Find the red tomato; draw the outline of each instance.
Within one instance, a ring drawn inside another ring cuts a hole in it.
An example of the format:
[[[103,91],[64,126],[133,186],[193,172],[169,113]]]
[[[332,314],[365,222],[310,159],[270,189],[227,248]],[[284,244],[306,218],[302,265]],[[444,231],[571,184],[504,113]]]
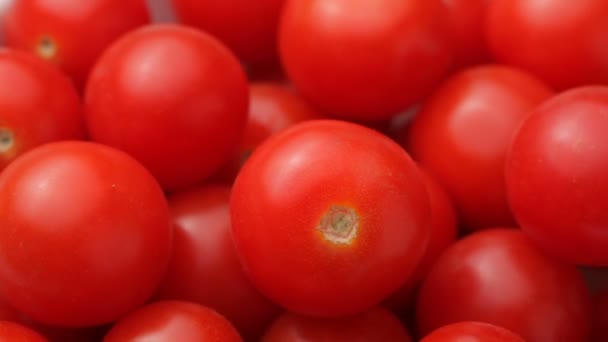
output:
[[[196,27],[216,37],[229,47],[240,58],[246,63],[257,64],[265,64],[276,61],[277,57],[276,39],[278,22],[285,0],[224,0],[220,1],[208,0],[172,0],[176,15],[181,23]]]
[[[149,23],[149,14],[144,0],[24,0],[13,0],[14,4],[6,15],[4,27],[7,45],[31,52],[43,59],[51,62],[62,68],[75,82],[78,87],[84,86],[89,72],[99,55],[116,39],[125,33],[135,28]]]
[[[0,342],[49,342],[46,338],[37,332],[23,325],[17,323],[6,321],[0,321]]]
[[[326,318],[314,318],[287,312],[277,319],[264,336],[261,342],[305,342],[309,341],[320,342],[367,342],[371,341],[382,342],[408,342],[412,341],[405,328],[395,316],[385,309],[375,308],[358,315],[330,319]]]
[[[526,342],[524,339],[512,332],[504,328],[494,325],[485,323],[468,321],[450,324],[442,327],[434,331],[422,339],[421,342]]]
[[[594,296],[593,318],[592,331],[592,336],[590,340],[592,342],[603,342],[608,341],[608,287],[600,292]]]
[[[250,95],[250,103],[248,121],[237,154],[227,165],[220,170],[218,177],[222,180],[232,183],[243,164],[256,147],[269,137],[297,123],[308,120],[323,118],[308,103],[286,86],[278,83],[270,82],[252,82],[249,87]]]
[[[74,326],[98,325],[115,320],[146,301],[161,279],[170,256],[171,232],[169,209],[161,188],[148,171],[128,155],[109,147],[87,142],[59,142],[48,144],[26,153],[6,168],[0,176],[0,216],[0,281],[5,299],[18,310],[37,321],[51,325]]]
[[[232,239],[229,207],[230,187],[221,185],[207,185],[173,194],[168,198],[175,226],[173,250],[173,256],[157,297],[161,299],[176,299],[194,302],[207,306],[217,311],[231,321],[247,340],[257,340],[279,313],[278,307],[260,294],[250,283],[246,277],[237,256]]]
[[[431,213],[430,236],[429,242],[425,252],[412,277],[412,280],[386,300],[386,304],[391,308],[399,312],[406,311],[414,298],[415,289],[424,278],[435,261],[444,250],[456,240],[457,234],[457,219],[455,211],[449,198],[444,190],[430,174],[426,170],[422,170],[422,175],[425,180],[426,188],[429,196]]]
[[[488,10],[486,29],[487,40],[494,57],[500,62],[520,67],[536,75],[558,89],[563,89],[586,84],[608,84],[608,51],[606,47],[608,43],[608,2],[604,0],[578,0],[574,1],[554,0],[493,0]]]
[[[333,316],[361,312],[377,304],[410,279],[426,248],[430,215],[429,202],[424,183],[417,166],[399,146],[387,137],[368,128],[347,122],[327,120],[315,120],[298,124],[270,138],[255,150],[236,179],[231,200],[232,228],[237,250],[246,270],[257,288],[276,302],[295,312],[318,316]]]
[[[545,85],[530,75],[511,68],[495,65],[486,65],[468,69],[454,75],[439,88],[423,106],[399,140],[421,164],[437,177],[452,199],[465,227],[469,229],[478,229],[500,225],[514,225],[515,223],[507,201],[504,176],[505,160],[509,144],[516,130],[532,109],[553,94]]]
[[[448,22],[450,25],[451,38],[454,45],[454,68],[470,66],[490,61],[490,55],[486,45],[484,33],[485,29],[484,25],[488,6],[492,0],[442,0],[448,11]]]
[[[82,108],[78,94],[68,78],[50,66],[25,53],[9,49],[0,49],[0,116],[0,172],[16,158],[25,152],[35,147],[48,142],[60,140],[85,139],[85,129]]]
[[[303,95],[324,112],[339,118],[364,122],[385,120],[401,112],[427,95],[440,80],[449,67],[452,59],[449,43],[445,8],[441,0],[289,0],[286,5],[279,28],[279,49],[282,62],[290,79]]]
[[[498,325],[517,333],[529,342],[562,342],[587,341],[590,324],[590,297],[581,275],[575,267],[555,260],[542,253],[521,231],[514,229],[489,229],[469,236],[450,246],[439,258],[430,271],[421,288],[417,305],[417,318],[420,331],[425,334],[445,325],[461,321],[478,321]]]
[[[569,262],[578,264],[608,266],[608,167],[608,142],[605,137],[608,127],[608,87],[597,87],[577,88],[558,95],[537,108],[524,123],[514,139],[507,163],[506,178],[510,203],[523,230],[549,252]]]
[[[85,104],[89,130],[93,140],[122,149],[132,155],[146,166],[167,190],[186,188],[203,180],[211,175],[227,162],[239,142],[246,123],[248,106],[247,80],[244,71],[234,56],[222,45],[212,37],[200,31],[175,25],[166,24],[147,27],[134,31],[118,40],[103,54],[93,71],[87,88]]]
[[[163,341],[185,341],[224,342],[241,342],[242,340],[237,331],[224,317],[211,309],[197,304],[179,301],[162,301],[147,305],[131,313],[116,323],[105,337],[103,342]]]

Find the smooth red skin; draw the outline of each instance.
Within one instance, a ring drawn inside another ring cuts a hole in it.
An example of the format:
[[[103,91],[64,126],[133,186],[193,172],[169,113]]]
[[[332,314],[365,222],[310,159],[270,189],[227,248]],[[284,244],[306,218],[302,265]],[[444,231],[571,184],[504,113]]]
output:
[[[84,87],[89,73],[97,59],[112,42],[131,30],[149,23],[150,19],[145,0],[85,0],[29,0],[25,1],[13,1],[14,5],[7,12],[4,23],[6,42],[8,46],[27,51],[38,55],[37,49],[41,36],[47,36],[53,39],[57,47],[57,54],[52,59],[40,55],[40,57],[57,65],[74,80],[79,89]]]
[[[448,13],[448,19],[453,46],[454,59],[453,68],[457,69],[488,62],[492,60],[485,41],[485,19],[489,3],[494,0],[443,0]]]
[[[574,266],[560,262],[544,254],[518,229],[488,229],[468,236],[449,247],[438,259],[422,284],[417,303],[417,314],[418,328],[423,335],[445,325],[462,321],[478,321],[501,326],[514,332],[529,342],[560,342],[587,341],[590,333],[591,309],[590,296],[581,275]]]
[[[608,188],[608,143],[605,138],[608,127],[608,87],[597,86],[574,89],[558,95],[537,108],[521,127],[513,142],[506,167],[506,179],[510,204],[523,230],[550,253],[571,263],[593,266],[608,266]]]
[[[8,303],[34,320],[49,325],[74,326],[91,326],[111,322],[144,303],[151,295],[160,281],[169,259],[172,233],[168,206],[161,188],[147,170],[128,155],[109,147],[87,142],[58,142],[39,147],[22,156],[8,167],[0,176],[0,226],[3,232],[0,236],[0,280],[4,297]]]
[[[232,239],[229,203],[231,188],[225,185],[206,185],[175,193],[168,198],[175,227],[173,249],[173,254],[168,270],[157,294],[156,298],[185,300],[207,306],[217,311],[233,323],[245,339],[253,341],[257,340],[281,311],[278,307],[260,294],[247,279],[237,256]]]
[[[83,112],[78,93],[67,77],[54,68],[23,52],[2,48],[0,52],[0,78],[4,81],[0,82],[0,129],[4,128],[12,131],[14,136],[13,146],[5,152],[0,152],[0,172],[17,157],[37,146],[49,142],[61,140],[76,140],[85,138],[85,129]]]
[[[552,91],[533,76],[511,68],[497,65],[485,65],[467,69],[453,75],[441,85],[422,107],[409,126],[405,128],[397,139],[422,165],[435,175],[452,199],[463,225],[470,231],[494,226],[508,226],[516,224],[507,200],[504,176],[506,154],[513,135],[521,123],[536,106],[553,95]]]
[[[314,318],[287,312],[277,319],[262,338],[261,342],[306,342],[310,341],[321,342],[359,342],[376,341],[413,342],[405,328],[397,318],[386,309],[374,308],[359,315],[335,318]]]
[[[171,0],[176,15],[180,23],[192,26],[207,32],[216,37],[232,50],[243,62],[251,64],[267,64],[277,61],[277,29],[279,19],[285,0],[224,0],[220,1],[208,0]]]
[[[426,188],[429,196],[431,213],[430,232],[430,238],[426,250],[411,279],[395,293],[390,296],[385,302],[387,306],[397,312],[401,313],[407,311],[415,298],[415,293],[417,288],[441,253],[456,240],[458,231],[458,225],[456,213],[450,199],[445,191],[432,175],[427,171],[422,168],[421,173],[425,181]]]
[[[194,341],[217,342],[239,342],[243,341],[236,330],[229,321],[212,309],[193,303],[178,301],[161,301],[149,304],[134,311],[116,323],[104,338],[103,342],[171,341]]]
[[[490,324],[478,322],[467,321],[450,324],[442,327],[434,331],[430,334],[424,337],[420,342],[526,342],[523,338],[512,332],[502,327]]]
[[[594,296],[593,318],[592,325],[592,332],[590,342],[604,342],[608,340],[608,287],[603,290]]]
[[[88,127],[93,140],[124,150],[144,164],[155,176],[166,190],[186,188],[202,181],[213,174],[228,160],[239,143],[246,124],[248,107],[248,92],[246,75],[236,58],[214,38],[195,29],[169,24],[161,24],[136,30],[118,40],[101,57],[92,73],[87,89],[85,101]]]
[[[310,315],[327,317],[362,312],[376,305],[410,279],[426,248],[429,234],[430,206],[424,183],[416,165],[400,147],[387,137],[368,128],[351,123],[329,120],[315,120],[297,124],[270,138],[256,149],[241,171],[234,184],[231,201],[232,229],[238,253],[246,271],[254,284],[261,292],[279,304],[294,312]],[[357,236],[350,244],[337,244],[328,240],[318,228],[327,212],[335,205],[351,208],[359,218]]]
[[[37,332],[23,325],[16,323],[8,321],[0,321],[0,342],[49,342],[46,338]]]
[[[242,166],[254,149],[269,137],[297,123],[309,120],[324,118],[310,104],[286,85],[275,82],[251,82],[249,87],[250,101],[248,120],[237,152],[231,161],[220,170],[217,178],[223,181],[232,183],[236,177]]]
[[[541,78],[557,89],[563,89],[590,84],[608,84],[608,51],[606,47],[608,40],[606,33],[608,29],[608,2],[601,0],[564,1],[560,0],[493,0],[488,10],[486,26],[486,37],[490,50],[497,61],[524,69]]]
[[[441,19],[447,14],[442,0],[291,0],[286,3],[279,28],[279,53],[287,75],[297,89],[320,110],[335,117],[359,122],[382,121],[389,119],[423,98],[437,85],[451,64],[452,59],[446,20]]]

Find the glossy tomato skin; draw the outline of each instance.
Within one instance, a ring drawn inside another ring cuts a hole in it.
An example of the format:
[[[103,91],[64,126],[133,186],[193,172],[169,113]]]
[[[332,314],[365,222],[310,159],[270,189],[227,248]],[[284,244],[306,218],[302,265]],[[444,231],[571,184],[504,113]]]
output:
[[[608,87],[579,87],[560,94],[537,108],[521,127],[512,144],[506,168],[506,178],[510,204],[523,230],[550,253],[571,263],[595,266],[608,266],[608,199],[608,142],[604,139],[608,125]]]
[[[522,68],[541,78],[557,89],[563,89],[590,84],[608,84],[608,52],[605,47],[608,43],[608,38],[605,34],[608,30],[608,2],[601,0],[564,1],[560,0],[492,0],[489,9],[486,26],[486,35],[490,50],[497,61]]]
[[[242,166],[254,149],[269,137],[299,122],[316,119],[321,119],[323,116],[313,109],[310,104],[286,85],[276,82],[261,81],[263,82],[251,82],[249,87],[250,99],[249,113],[245,130],[236,154],[231,161],[220,170],[216,178],[229,183],[233,182]]]
[[[49,325],[72,326],[88,326],[105,324],[118,318],[146,301],[160,281],[169,259],[172,235],[168,205],[159,185],[146,169],[129,156],[112,148],[89,142],[56,142],[39,147],[22,156],[8,167],[0,176],[0,225],[0,279],[4,298],[17,309],[36,321]]]
[[[247,279],[237,256],[232,239],[229,205],[230,187],[226,185],[214,185],[210,184],[174,193],[168,197],[175,229],[174,233],[173,254],[168,270],[157,294],[157,299],[173,299],[194,302],[210,307],[231,321],[247,340],[257,340],[279,313],[279,308],[259,293]]]
[[[313,316],[334,316],[361,312],[374,306],[410,279],[426,247],[430,214],[428,197],[418,167],[401,148],[387,137],[363,126],[335,120],[315,120],[298,124],[270,138],[257,149],[245,164],[234,185],[231,200],[232,230],[238,252],[245,269],[256,287],[274,301],[292,311]]]
[[[221,1],[199,0],[171,0],[177,17],[181,23],[198,28],[216,37],[225,44],[243,61],[250,64],[267,64],[275,62],[277,58],[276,38],[278,22],[285,0],[260,0],[256,1],[244,0],[225,0]]]
[[[425,252],[414,273],[413,279],[387,299],[385,303],[390,308],[400,313],[407,311],[413,302],[417,288],[441,253],[456,240],[458,231],[458,225],[456,213],[450,199],[444,189],[437,181],[434,176],[424,169],[421,169],[421,173],[424,179],[430,202],[431,215],[430,226],[429,225],[430,235],[429,242]]]
[[[516,334],[502,327],[486,323],[467,321],[446,325],[434,331],[430,334],[424,337],[420,342],[526,342],[525,340]]]
[[[87,89],[85,102],[88,127],[93,140],[119,148],[133,155],[152,172],[166,190],[172,190],[189,187],[200,182],[214,173],[226,162],[237,147],[246,123],[248,107],[248,93],[246,76],[237,59],[220,43],[209,35],[191,28],[168,24],[159,24],[134,31],[114,43],[101,57],[92,73]]]
[[[473,230],[500,225],[506,226],[516,224],[507,200],[504,177],[505,159],[510,142],[518,127],[533,108],[554,94],[544,83],[530,75],[512,68],[496,65],[483,65],[463,70],[445,81],[424,104],[411,123],[403,130],[398,139],[422,165],[435,175],[452,199],[463,225],[468,229]]]
[[[0,342],[47,342],[50,341],[37,332],[23,325],[16,323],[8,321],[0,321]]]
[[[287,312],[277,319],[262,338],[261,342],[282,342],[286,341],[297,342],[313,341],[318,342],[364,342],[368,341],[389,342],[411,342],[412,340],[405,328],[398,319],[386,309],[374,308],[363,313],[353,316],[334,318],[315,318]]]
[[[84,86],[89,72],[96,60],[107,47],[116,39],[131,30],[149,23],[150,19],[145,0],[131,0],[127,1],[115,0],[29,0],[27,1],[14,1],[5,18],[4,27],[7,45],[16,48],[30,52],[58,66],[73,79],[76,85],[80,88]]]
[[[301,94],[322,111],[337,118],[360,122],[383,121],[394,116],[423,98],[435,87],[451,64],[452,59],[446,20],[446,10],[441,0],[291,0],[286,3],[279,28],[279,53],[287,75]]]
[[[243,341],[236,330],[229,321],[219,314],[211,309],[194,303],[179,301],[162,301],[149,304],[134,311],[116,323],[104,338],[103,342],[159,341],[194,341],[217,342],[239,342]]]
[[[457,69],[489,62],[491,59],[485,39],[485,20],[489,3],[493,0],[442,0],[447,9],[447,16],[453,45],[454,57],[453,68]]]
[[[0,172],[17,157],[35,147],[48,142],[63,140],[76,140],[85,138],[85,129],[83,111],[77,91],[66,77],[54,68],[26,53],[10,49],[2,48],[0,52],[0,113]]]
[[[581,275],[575,267],[561,262],[546,255],[518,229],[495,228],[474,233],[450,246],[438,259],[422,284],[417,303],[417,319],[420,332],[425,335],[442,326],[461,321],[477,321],[498,325],[510,330],[530,342],[555,342],[588,341],[591,315],[590,296]]]

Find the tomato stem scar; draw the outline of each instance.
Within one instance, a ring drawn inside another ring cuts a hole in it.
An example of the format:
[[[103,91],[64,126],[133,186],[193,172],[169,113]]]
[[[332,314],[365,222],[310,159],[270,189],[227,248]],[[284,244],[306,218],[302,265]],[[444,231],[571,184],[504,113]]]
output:
[[[55,56],[57,49],[56,45],[52,38],[48,36],[42,36],[39,41],[38,43],[37,50],[38,55],[46,59],[51,59]]]
[[[14,143],[14,135],[13,131],[9,129],[4,127],[0,127],[0,153],[4,153],[8,151],[13,147]]]
[[[323,217],[317,229],[322,232],[327,240],[337,244],[349,244],[357,237],[358,230],[359,219],[354,209],[343,206],[332,206],[329,210]]]

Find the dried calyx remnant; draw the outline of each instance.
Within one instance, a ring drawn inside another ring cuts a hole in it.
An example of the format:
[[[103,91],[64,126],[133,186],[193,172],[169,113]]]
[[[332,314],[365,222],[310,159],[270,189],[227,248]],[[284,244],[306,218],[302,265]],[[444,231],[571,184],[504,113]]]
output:
[[[332,206],[325,214],[322,218],[317,230],[321,231],[327,240],[337,244],[350,244],[357,236],[359,225],[359,218],[354,209],[344,206]]]
[[[14,141],[14,136],[13,132],[9,129],[8,128],[0,127],[0,153],[4,153],[8,151],[13,147]]]
[[[53,39],[48,36],[43,36],[39,39],[37,47],[37,54],[41,57],[46,59],[50,59],[54,58],[56,54],[57,48],[56,44]]]

